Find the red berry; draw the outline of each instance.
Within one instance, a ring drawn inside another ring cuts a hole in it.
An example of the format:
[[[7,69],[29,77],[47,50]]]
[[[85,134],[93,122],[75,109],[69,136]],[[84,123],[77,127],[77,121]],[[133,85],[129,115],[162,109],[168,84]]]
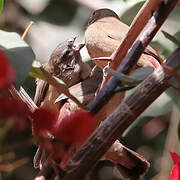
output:
[[[0,89],[5,89],[11,85],[15,80],[15,77],[14,72],[11,67],[9,63],[8,64],[8,60],[4,53],[1,50],[0,53]]]

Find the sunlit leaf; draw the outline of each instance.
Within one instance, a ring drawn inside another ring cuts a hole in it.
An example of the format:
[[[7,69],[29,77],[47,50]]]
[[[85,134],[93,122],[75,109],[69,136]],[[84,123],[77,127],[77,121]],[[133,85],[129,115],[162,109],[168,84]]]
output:
[[[106,72],[118,79],[122,81],[124,84],[131,85],[131,86],[139,84],[141,82],[149,75],[153,72],[154,68],[150,67],[141,67],[143,68],[139,68],[134,71],[129,76],[122,73],[116,71],[109,68],[105,68],[105,72]]]
[[[36,67],[32,66],[31,71],[30,70],[29,75],[35,78],[37,78],[45,81],[46,80],[45,76],[41,70],[41,68],[40,67]]]

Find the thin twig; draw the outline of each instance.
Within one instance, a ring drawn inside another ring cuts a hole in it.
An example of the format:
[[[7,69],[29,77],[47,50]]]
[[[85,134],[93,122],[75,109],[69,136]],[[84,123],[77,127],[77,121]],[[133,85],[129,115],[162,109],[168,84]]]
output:
[[[30,22],[23,34],[21,38],[23,41],[26,36],[29,30],[34,23],[35,22],[31,21]]]

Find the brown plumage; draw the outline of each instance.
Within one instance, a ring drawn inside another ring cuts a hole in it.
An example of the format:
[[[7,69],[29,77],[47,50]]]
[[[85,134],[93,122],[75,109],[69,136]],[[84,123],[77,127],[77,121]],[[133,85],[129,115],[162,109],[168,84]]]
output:
[[[89,20],[87,28],[85,34],[85,43],[89,54],[91,58],[104,57],[109,57],[116,49],[120,44],[122,40],[125,36],[129,28],[128,26],[120,21],[120,19],[117,14],[113,11],[109,9],[99,9],[95,11],[94,11]],[[152,47],[148,46],[145,51],[145,55],[143,53],[137,64],[139,66],[152,66],[152,64],[148,61],[146,59],[147,54],[153,55],[154,57],[158,57],[159,55]],[[102,68],[106,65],[107,65],[107,62],[98,61],[94,61],[98,66]]]
[[[58,45],[51,55],[50,60],[43,65],[44,69],[54,76],[58,77],[59,78],[64,81],[67,85],[69,87],[77,83],[81,80],[86,78],[90,75],[91,69],[88,65],[83,62],[79,51],[83,47],[82,45],[76,46],[74,44],[75,38],[71,38],[73,39],[68,39]],[[47,83],[47,82],[41,80],[37,80],[37,86],[34,101],[38,106],[58,106],[53,104],[55,100],[59,95],[59,94],[55,88]]]
[[[73,39],[68,39],[58,45],[57,47],[52,53],[50,57],[49,61],[44,64],[43,65],[44,69],[54,76],[58,77],[59,78],[65,82],[68,87],[72,86],[77,83],[84,79],[85,79],[90,76],[91,70],[91,69],[89,65],[83,62],[80,54],[80,50],[84,45],[81,44],[76,46],[74,44],[75,38],[71,38]],[[44,81],[38,79],[37,81],[36,94],[35,92],[34,102],[39,106],[43,106],[47,107],[54,108],[59,112],[60,108],[59,103],[55,104],[55,101],[58,97],[60,95],[56,89],[56,88]],[[39,147],[36,154],[34,158],[34,167],[37,168],[41,168],[47,160],[48,155],[43,148],[39,146]]]

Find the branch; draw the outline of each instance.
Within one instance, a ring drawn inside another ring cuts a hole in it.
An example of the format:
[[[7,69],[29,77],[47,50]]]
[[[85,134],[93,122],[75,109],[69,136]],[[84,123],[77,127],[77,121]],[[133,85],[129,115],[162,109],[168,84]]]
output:
[[[113,142],[118,136],[116,133],[109,137],[109,132],[113,130],[112,126],[105,126],[105,133],[108,134],[103,134],[104,129],[102,124],[94,133],[91,138],[81,149],[81,150],[74,155],[72,161],[69,162],[66,168],[67,171],[64,179],[78,179],[78,177],[84,177],[87,171],[91,169],[92,167],[105,152],[111,146]],[[118,71],[124,73],[128,73],[132,67],[137,61],[143,51],[158,30],[169,14],[175,6],[178,0],[170,1],[170,0],[162,4],[159,10],[154,15],[148,23],[139,37],[139,38],[134,44],[128,55],[124,59],[121,66],[118,69]],[[113,96],[115,89],[121,82],[112,77],[105,87],[101,90],[97,97],[89,104],[90,111],[93,113],[97,113],[106,102]],[[128,111],[126,112],[127,107],[122,104],[122,108],[121,113],[126,117]],[[125,121],[121,121],[125,129],[133,122],[128,120],[129,124]],[[115,111],[112,115],[107,118],[111,117],[110,120],[118,118],[118,116],[114,115]],[[159,91],[159,96],[168,86],[167,84],[162,91]],[[144,104],[144,109],[153,102],[149,102],[149,104]],[[135,117],[133,117],[133,121],[134,121],[141,112]],[[98,149],[102,147],[103,151]],[[124,118],[119,116],[121,120]],[[168,74],[169,78],[172,76]],[[140,103],[137,101],[139,106]],[[95,144],[91,143],[94,142]],[[133,101],[134,103],[134,98]],[[89,142],[89,146],[88,145]],[[89,151],[88,150],[89,147]]]
[[[159,67],[147,78],[136,88],[135,92],[126,98],[111,115],[102,122],[99,127],[94,132],[85,144],[81,148],[72,158],[68,163],[65,169],[65,176],[63,180],[74,180],[85,177],[88,171],[92,169],[92,168],[114,142],[136,119],[155,99],[168,88],[168,80],[173,76],[164,71],[163,67]],[[170,66],[173,70],[177,71],[180,67],[180,60],[179,62],[180,54],[180,49],[178,49],[172,56],[168,58],[166,65]],[[138,95],[141,94],[141,96]]]
[[[53,169],[48,162],[47,160],[41,170],[35,178],[34,180],[43,180],[50,179],[52,176],[54,172]]]

